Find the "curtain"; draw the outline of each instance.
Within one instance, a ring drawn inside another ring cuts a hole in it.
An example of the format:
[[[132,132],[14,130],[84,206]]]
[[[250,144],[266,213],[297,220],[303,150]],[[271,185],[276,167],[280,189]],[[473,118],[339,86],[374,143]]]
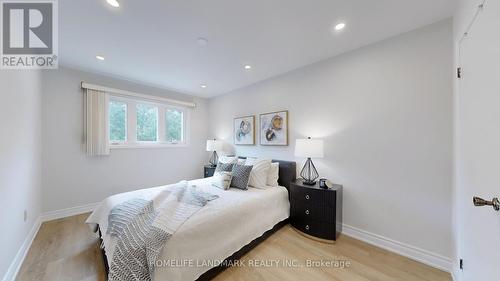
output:
[[[109,155],[110,152],[108,136],[108,126],[107,122],[108,114],[108,105],[109,97],[106,92],[89,89],[85,89],[85,111],[86,115],[85,119],[86,139],[86,151],[87,155],[92,156]]]

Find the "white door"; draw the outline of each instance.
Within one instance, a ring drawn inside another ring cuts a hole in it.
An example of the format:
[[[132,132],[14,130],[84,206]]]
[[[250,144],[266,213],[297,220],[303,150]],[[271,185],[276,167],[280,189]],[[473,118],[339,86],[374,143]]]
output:
[[[478,17],[468,35],[462,43],[460,58],[462,69],[462,78],[459,83],[458,100],[459,104],[458,119],[458,194],[460,202],[457,216],[458,224],[461,229],[459,238],[460,248],[459,253],[464,262],[463,271],[459,274],[460,280],[473,281],[500,281],[500,212],[494,211],[492,206],[474,207],[472,201],[473,196],[478,196],[490,200],[494,197],[500,197],[500,0],[488,0],[485,7]]]

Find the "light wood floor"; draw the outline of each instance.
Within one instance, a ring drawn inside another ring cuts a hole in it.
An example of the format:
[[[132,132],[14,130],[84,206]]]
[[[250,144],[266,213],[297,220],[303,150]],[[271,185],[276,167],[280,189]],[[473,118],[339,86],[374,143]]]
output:
[[[301,235],[289,226],[285,226],[242,258],[242,263],[247,266],[231,267],[216,277],[216,281],[235,280],[302,280],[383,281],[451,281],[449,274],[403,257],[367,244],[344,235],[334,244],[327,244],[311,240]],[[23,264],[19,274],[17,280],[45,280],[50,281],[65,280],[73,280],[98,281],[105,280],[105,274],[97,237],[84,223],[88,214],[43,223]],[[349,267],[307,267],[307,260],[342,261],[351,263]],[[260,261],[278,260],[279,266],[265,267]],[[261,267],[249,267],[251,262]],[[283,265],[287,262],[289,267]]]

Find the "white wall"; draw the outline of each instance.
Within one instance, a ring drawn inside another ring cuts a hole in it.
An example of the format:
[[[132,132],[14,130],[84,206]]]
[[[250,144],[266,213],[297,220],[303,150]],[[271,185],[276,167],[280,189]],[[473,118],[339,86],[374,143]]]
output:
[[[451,255],[451,239],[452,107],[452,21],[444,21],[340,56],[305,67],[255,85],[209,100],[210,123],[212,136],[232,144],[233,117],[289,109],[290,145],[286,147],[240,146],[234,149],[238,155],[266,157],[293,160],[294,139],[308,137],[325,139],[325,158],[314,160],[321,176],[344,185],[344,224],[428,251],[447,262]],[[304,159],[297,159],[301,165]]]
[[[0,277],[5,275],[9,267],[15,258],[25,239],[36,222],[41,212],[41,106],[40,71],[14,71],[0,70],[0,131],[0,205],[3,209],[0,213],[0,223],[2,231],[0,239]],[[28,215],[26,223],[24,219],[24,209]]]
[[[207,162],[209,155],[204,150],[207,137],[207,104],[206,100],[159,89],[139,85],[116,79],[62,67],[58,70],[45,72],[43,78],[43,126],[43,211],[58,210],[98,202],[112,194],[172,183],[184,179],[199,178],[203,176],[203,164]],[[112,149],[110,157],[88,157],[83,152],[83,93],[79,86],[81,81],[147,94],[157,95],[196,102],[197,107],[191,111],[190,146],[182,148],[131,149]]]
[[[500,133],[499,128],[500,112],[499,108],[500,100],[500,70],[497,65],[500,60],[500,38],[497,33],[500,22],[500,1],[488,0],[483,10],[475,20],[466,38],[459,45],[459,40],[471,23],[478,6],[484,0],[460,0],[454,18],[455,64],[463,69],[462,79],[455,81],[455,135],[454,212],[454,271],[456,280],[473,281],[480,280],[491,281],[500,279],[500,215],[490,207],[473,207],[472,196],[479,196],[489,200],[500,195],[500,146]],[[462,272],[457,264],[461,257],[465,264]]]

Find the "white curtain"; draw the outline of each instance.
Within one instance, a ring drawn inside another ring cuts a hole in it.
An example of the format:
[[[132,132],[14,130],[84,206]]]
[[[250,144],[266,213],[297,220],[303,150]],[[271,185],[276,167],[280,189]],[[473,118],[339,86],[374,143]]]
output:
[[[85,89],[85,102],[86,122],[85,126],[86,132],[86,151],[87,155],[92,156],[109,155],[110,150],[109,145],[107,117],[108,119],[108,105],[109,97],[106,92],[89,89]]]

